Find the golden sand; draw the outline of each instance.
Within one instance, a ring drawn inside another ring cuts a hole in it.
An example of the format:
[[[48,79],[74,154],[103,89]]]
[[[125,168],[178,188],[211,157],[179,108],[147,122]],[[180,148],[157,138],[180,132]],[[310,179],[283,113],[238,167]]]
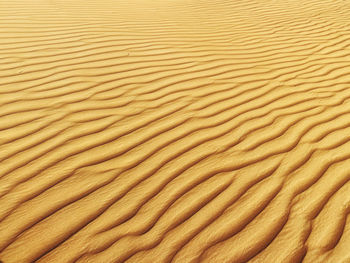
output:
[[[0,260],[5,263],[48,262],[80,262],[103,263],[126,262],[145,263],[182,262],[186,263],[261,262],[265,263],[310,262],[350,262],[350,86],[350,0],[51,0],[0,0]]]

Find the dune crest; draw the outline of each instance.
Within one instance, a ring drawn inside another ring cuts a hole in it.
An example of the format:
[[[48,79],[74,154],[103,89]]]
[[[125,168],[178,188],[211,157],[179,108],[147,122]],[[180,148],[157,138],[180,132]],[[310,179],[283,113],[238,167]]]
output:
[[[0,2],[0,262],[187,262],[350,262],[350,184],[350,5],[348,1],[262,0],[234,1],[230,0],[38,0],[34,1],[15,0]]]

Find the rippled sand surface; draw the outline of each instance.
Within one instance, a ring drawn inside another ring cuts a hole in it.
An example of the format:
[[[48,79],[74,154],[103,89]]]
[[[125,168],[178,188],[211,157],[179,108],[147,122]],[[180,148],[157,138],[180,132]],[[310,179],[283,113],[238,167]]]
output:
[[[310,262],[350,262],[350,76],[350,0],[245,0],[12,0],[0,2],[0,260],[5,263],[48,262],[80,262],[103,263],[121,262],[152,263],[175,262],[186,263],[261,262],[265,263]]]

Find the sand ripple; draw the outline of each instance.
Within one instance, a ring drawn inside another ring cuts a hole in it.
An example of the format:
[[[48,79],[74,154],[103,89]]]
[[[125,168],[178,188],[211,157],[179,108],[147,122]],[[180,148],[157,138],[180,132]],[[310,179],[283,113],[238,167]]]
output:
[[[33,262],[221,262],[350,262],[350,103],[350,5],[348,1],[262,0],[235,1],[231,0],[40,0],[34,1],[13,0],[0,2],[0,258],[4,263]]]

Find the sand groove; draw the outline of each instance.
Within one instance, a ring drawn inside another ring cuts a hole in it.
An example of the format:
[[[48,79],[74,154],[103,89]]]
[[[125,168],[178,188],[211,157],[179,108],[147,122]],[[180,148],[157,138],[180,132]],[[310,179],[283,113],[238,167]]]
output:
[[[350,166],[350,5],[349,1],[257,0],[240,1],[218,0],[103,0],[67,1],[59,0],[14,1],[0,2],[0,260],[5,263],[20,262],[350,262],[350,198],[349,194]]]

